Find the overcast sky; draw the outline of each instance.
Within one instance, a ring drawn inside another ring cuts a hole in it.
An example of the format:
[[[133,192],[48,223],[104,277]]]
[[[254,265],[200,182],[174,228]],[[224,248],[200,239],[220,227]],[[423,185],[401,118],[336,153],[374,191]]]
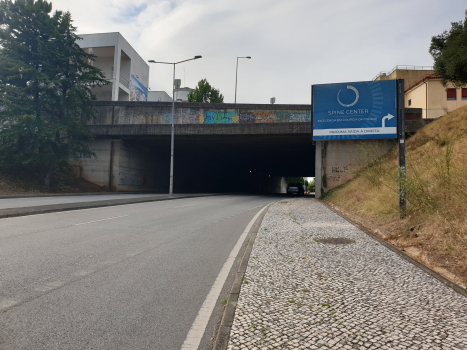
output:
[[[387,71],[398,65],[432,66],[433,61],[428,51],[431,38],[450,28],[450,23],[465,19],[466,0],[231,0],[175,0],[171,1],[153,0],[52,0],[54,10],[71,11],[78,34],[120,32],[144,60],[179,61],[201,54],[203,59],[177,65],[176,78],[182,79],[182,86],[194,87],[200,79],[205,78],[224,95],[224,102],[234,102],[236,56],[252,56],[251,60],[239,59],[237,103],[269,103],[271,97],[276,97],[276,103],[295,104],[309,104],[312,84],[371,80],[381,71]],[[163,90],[172,93],[172,66],[150,64],[150,90]]]

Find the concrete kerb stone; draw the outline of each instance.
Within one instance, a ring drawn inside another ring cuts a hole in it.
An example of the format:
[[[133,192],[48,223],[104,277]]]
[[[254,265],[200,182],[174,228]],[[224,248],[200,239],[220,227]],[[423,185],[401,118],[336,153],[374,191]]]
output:
[[[270,206],[276,202],[274,202],[269,204],[263,212],[257,219],[251,228],[248,236],[247,237],[247,242],[248,242],[238,269],[235,276],[233,284],[230,291],[227,304],[226,304],[214,345],[212,350],[223,350],[227,349],[230,333],[235,315],[236,308],[244,275],[247,268],[250,255],[253,248],[254,242],[264,217],[268,211]]]
[[[392,251],[405,260],[411,263],[419,268],[429,275],[435,278],[445,285],[461,295],[467,298],[467,290],[463,287],[455,283],[450,281],[438,273],[434,271],[429,268],[406,254],[390,244],[381,238],[367,230],[367,229],[358,223],[354,221],[341,212],[334,209],[335,208],[322,201],[319,202],[324,205],[332,211],[353,225],[357,227],[371,238]]]
[[[77,210],[122,205],[169,200],[203,197],[225,195],[222,193],[217,194],[207,194],[189,195],[175,196],[159,197],[161,196],[153,197],[118,199],[112,199],[99,201],[95,201],[75,203],[67,203],[48,205],[31,207],[9,208],[0,210],[0,219],[4,218],[33,215],[56,212]]]
[[[19,198],[28,198],[49,197],[75,196],[97,195],[101,195],[124,194],[144,194],[146,193],[151,194],[151,192],[89,192],[87,193],[45,193],[47,194],[41,193],[22,194],[12,195],[0,195],[0,199]]]

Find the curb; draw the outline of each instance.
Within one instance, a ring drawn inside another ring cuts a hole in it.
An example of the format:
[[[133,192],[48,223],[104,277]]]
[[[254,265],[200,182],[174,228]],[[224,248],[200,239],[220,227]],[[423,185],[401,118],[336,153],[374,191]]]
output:
[[[4,195],[0,195],[0,199],[21,198],[28,198],[49,197],[72,196],[98,195],[102,195],[123,194],[133,194],[148,193],[146,192],[88,192],[84,193],[37,193],[27,194],[29,193],[22,194]]]
[[[175,196],[159,197],[161,196],[153,197],[118,199],[113,199],[96,201],[75,203],[66,203],[49,205],[30,207],[25,207],[6,209],[0,209],[0,219],[5,218],[23,216],[42,214],[56,212],[77,210],[122,205],[169,200],[214,196],[225,195],[222,193],[217,194],[210,194],[188,195]]]
[[[447,287],[453,290],[462,296],[467,297],[467,290],[461,286],[447,279],[438,273],[429,268],[406,254],[390,244],[381,238],[367,230],[366,228],[352,220],[344,214],[336,210],[332,207],[325,203],[321,201],[319,202],[338,215],[344,219],[358,228],[370,237],[379,243],[392,251],[405,260],[411,263],[419,268],[429,275],[437,279]]]
[[[246,239],[248,243],[243,255],[237,271],[235,275],[233,284],[229,294],[228,301],[225,307],[219,328],[213,348],[213,350],[223,350],[227,349],[230,333],[233,323],[237,304],[245,271],[247,267],[249,259],[257,233],[258,232],[264,217],[268,211],[270,206],[276,202],[273,202],[268,205],[257,219],[251,228],[249,234]]]

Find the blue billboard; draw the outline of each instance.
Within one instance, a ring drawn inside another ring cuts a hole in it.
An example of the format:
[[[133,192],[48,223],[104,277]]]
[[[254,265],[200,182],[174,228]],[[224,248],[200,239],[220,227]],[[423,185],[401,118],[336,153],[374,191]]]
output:
[[[313,85],[313,140],[367,139],[384,138],[397,138],[397,117],[396,80],[389,80],[385,81],[356,82],[331,84]]]
[[[130,96],[130,101],[147,101],[148,95],[148,90],[135,76],[131,75]]]

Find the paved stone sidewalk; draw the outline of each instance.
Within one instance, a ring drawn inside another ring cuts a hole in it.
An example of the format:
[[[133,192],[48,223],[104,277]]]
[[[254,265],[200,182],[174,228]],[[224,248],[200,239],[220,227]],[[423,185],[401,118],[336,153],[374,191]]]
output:
[[[283,200],[271,206],[258,233],[244,278],[229,342],[228,349],[427,349],[467,349],[467,298],[463,297],[377,242],[314,199],[299,198]],[[319,238],[349,238],[355,243],[338,245],[319,243]]]

